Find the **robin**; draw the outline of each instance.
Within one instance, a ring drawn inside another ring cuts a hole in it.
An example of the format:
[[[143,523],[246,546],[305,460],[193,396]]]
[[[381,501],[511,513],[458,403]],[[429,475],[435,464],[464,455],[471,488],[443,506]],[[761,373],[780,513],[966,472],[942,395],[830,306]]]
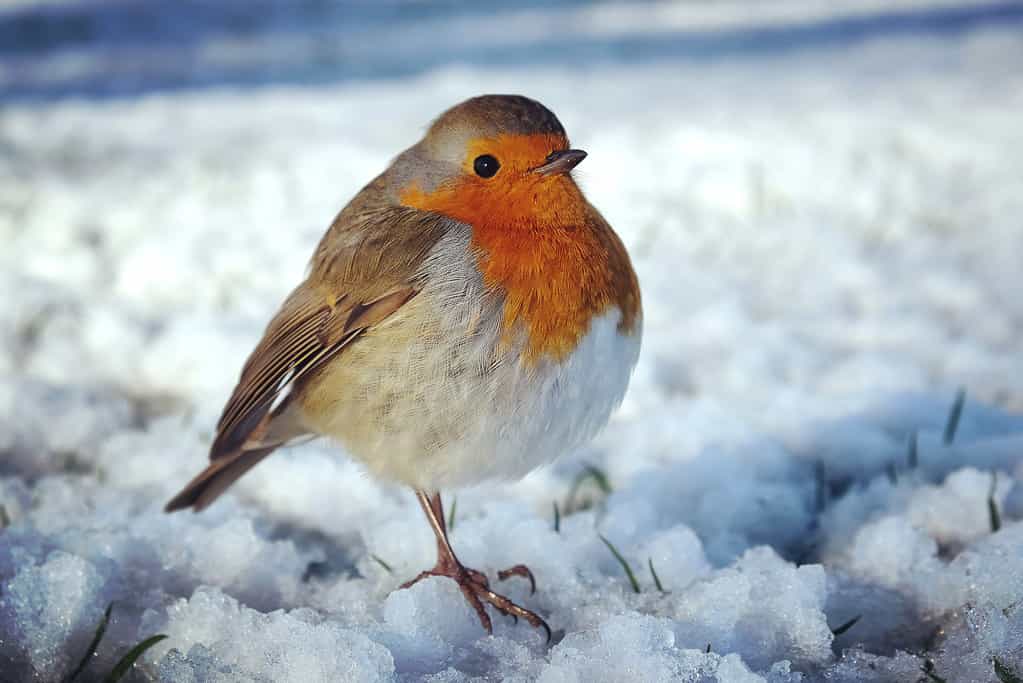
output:
[[[440,491],[490,480],[516,479],[590,439],[604,425],[624,394],[641,345],[641,305],[637,279],[624,246],[600,213],[589,203],[570,174],[587,154],[571,147],[559,119],[541,103],[521,96],[489,95],[469,99],[437,117],[422,140],[403,152],[338,214],[313,254],[308,276],[285,300],[247,361],[218,423],[208,465],[165,508],[203,510],[236,480],[281,445],[307,435],[331,436],[374,475],[412,487],[437,539],[437,563],[402,588],[430,576],[454,579],[488,632],[493,630],[484,603],[551,633],[543,618],[491,590],[486,575],[462,565],[448,541]],[[499,580],[520,575],[536,585],[529,568],[518,565],[498,573]]]

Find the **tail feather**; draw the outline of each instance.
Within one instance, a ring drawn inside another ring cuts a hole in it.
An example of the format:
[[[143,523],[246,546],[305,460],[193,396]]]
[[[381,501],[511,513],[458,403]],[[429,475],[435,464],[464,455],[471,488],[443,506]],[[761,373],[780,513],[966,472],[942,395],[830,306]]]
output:
[[[211,463],[165,506],[165,511],[169,512],[192,507],[196,513],[206,508],[232,484],[277,448],[309,434],[302,424],[298,413],[290,402],[286,402],[275,411],[263,417],[260,423],[253,429],[244,443],[230,451],[218,453],[216,445],[211,451]]]
[[[213,462],[190,482],[185,488],[167,503],[164,511],[171,512],[191,507],[196,512],[203,510],[228,488],[232,484],[274,450],[276,446],[252,450],[240,450],[236,454],[219,458]]]

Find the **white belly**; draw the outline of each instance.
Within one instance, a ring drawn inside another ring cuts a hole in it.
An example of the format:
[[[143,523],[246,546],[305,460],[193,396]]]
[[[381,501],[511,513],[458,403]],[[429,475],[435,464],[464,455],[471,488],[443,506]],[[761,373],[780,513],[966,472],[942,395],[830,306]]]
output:
[[[452,405],[448,408],[464,415],[469,427],[457,440],[450,441],[434,454],[416,459],[413,478],[421,488],[432,490],[476,483],[488,479],[517,479],[564,453],[588,442],[604,425],[623,397],[639,351],[639,334],[624,336],[617,329],[620,313],[614,310],[595,320],[574,353],[561,363],[543,362],[535,368],[511,361],[502,364],[490,377],[486,391],[474,391],[469,387],[453,386],[447,394],[450,398],[461,397],[462,405]]]

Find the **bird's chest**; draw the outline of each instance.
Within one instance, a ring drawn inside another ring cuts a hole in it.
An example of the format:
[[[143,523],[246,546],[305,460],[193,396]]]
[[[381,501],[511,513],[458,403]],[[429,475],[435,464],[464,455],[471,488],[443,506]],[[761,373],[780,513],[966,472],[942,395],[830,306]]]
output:
[[[435,488],[465,485],[488,479],[517,478],[590,440],[604,425],[623,396],[639,351],[639,333],[624,334],[619,330],[620,312],[615,308],[592,319],[571,351],[557,358],[531,359],[526,352],[528,342],[522,326],[510,334],[504,329],[503,305],[495,304],[471,313],[481,316],[464,338],[425,335],[410,347],[412,361],[404,366],[406,391],[385,420],[387,427],[380,432],[412,437],[407,443],[408,457],[414,462],[412,483]]]
[[[639,324],[629,334],[620,331],[621,312],[613,306],[587,320],[567,353],[532,355],[530,325],[509,307],[508,291],[490,286],[474,259],[465,257],[471,248],[466,235],[455,232],[443,239],[427,260],[423,290],[388,321],[373,330],[338,361],[315,393],[336,404],[334,409],[317,411],[332,417],[313,430],[342,439],[352,453],[378,473],[427,491],[475,483],[486,479],[519,477],[588,440],[602,427],[622,397],[639,351]]]
[[[494,287],[477,261],[452,258],[443,270],[445,277],[432,277],[418,304],[430,310],[422,317],[436,322],[416,345],[423,360],[421,382],[435,398],[429,411],[432,437],[427,436],[428,450],[438,453],[444,484],[459,484],[497,477],[518,477],[591,438],[603,426],[622,397],[640,348],[640,327],[637,321],[627,332],[622,330],[623,311],[610,304],[597,311],[582,287],[557,284],[556,274],[548,272],[546,285],[524,277],[520,288]],[[555,311],[542,312],[550,298],[561,298]]]

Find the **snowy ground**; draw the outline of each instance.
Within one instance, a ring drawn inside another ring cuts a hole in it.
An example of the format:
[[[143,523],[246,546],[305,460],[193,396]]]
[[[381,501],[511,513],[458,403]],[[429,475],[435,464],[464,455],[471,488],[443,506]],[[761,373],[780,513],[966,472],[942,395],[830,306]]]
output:
[[[115,601],[112,623],[86,676],[101,677],[128,647],[157,632],[169,637],[144,654],[133,677],[166,681],[467,680],[615,681],[628,680],[811,681],[912,680],[985,681],[1023,672],[1023,223],[1023,37],[1017,20],[971,24],[968,30],[895,31],[772,49],[565,64],[556,59],[473,67],[451,63],[388,79],[252,87],[218,83],[113,97],[66,98],[22,71],[15,90],[44,97],[3,102],[0,119],[0,507],[0,681],[59,680],[79,662],[108,603]],[[585,189],[627,242],[640,275],[646,312],[644,352],[623,408],[595,444],[516,484],[459,491],[453,543],[467,563],[488,571],[525,561],[538,576],[537,595],[511,583],[508,594],[544,615],[556,632],[550,647],[534,629],[499,619],[488,638],[452,584],[439,579],[391,592],[434,559],[431,535],[410,493],[370,479],[327,443],[310,443],[273,456],[202,515],[161,513],[163,502],[203,466],[213,424],[245,357],[335,211],[443,108],[479,92],[523,92],[549,104],[589,156],[578,172]],[[655,8],[631,28],[605,16],[615,30],[668,32],[687,10],[714,43],[705,8]],[[609,495],[587,479],[570,507],[568,493],[588,465],[607,473]],[[951,445],[942,436],[959,386],[968,396]],[[627,558],[641,590],[637,595],[600,534]],[[817,13],[820,5],[785,2],[787,12]],[[837,637],[831,631],[858,615],[861,619]]]

